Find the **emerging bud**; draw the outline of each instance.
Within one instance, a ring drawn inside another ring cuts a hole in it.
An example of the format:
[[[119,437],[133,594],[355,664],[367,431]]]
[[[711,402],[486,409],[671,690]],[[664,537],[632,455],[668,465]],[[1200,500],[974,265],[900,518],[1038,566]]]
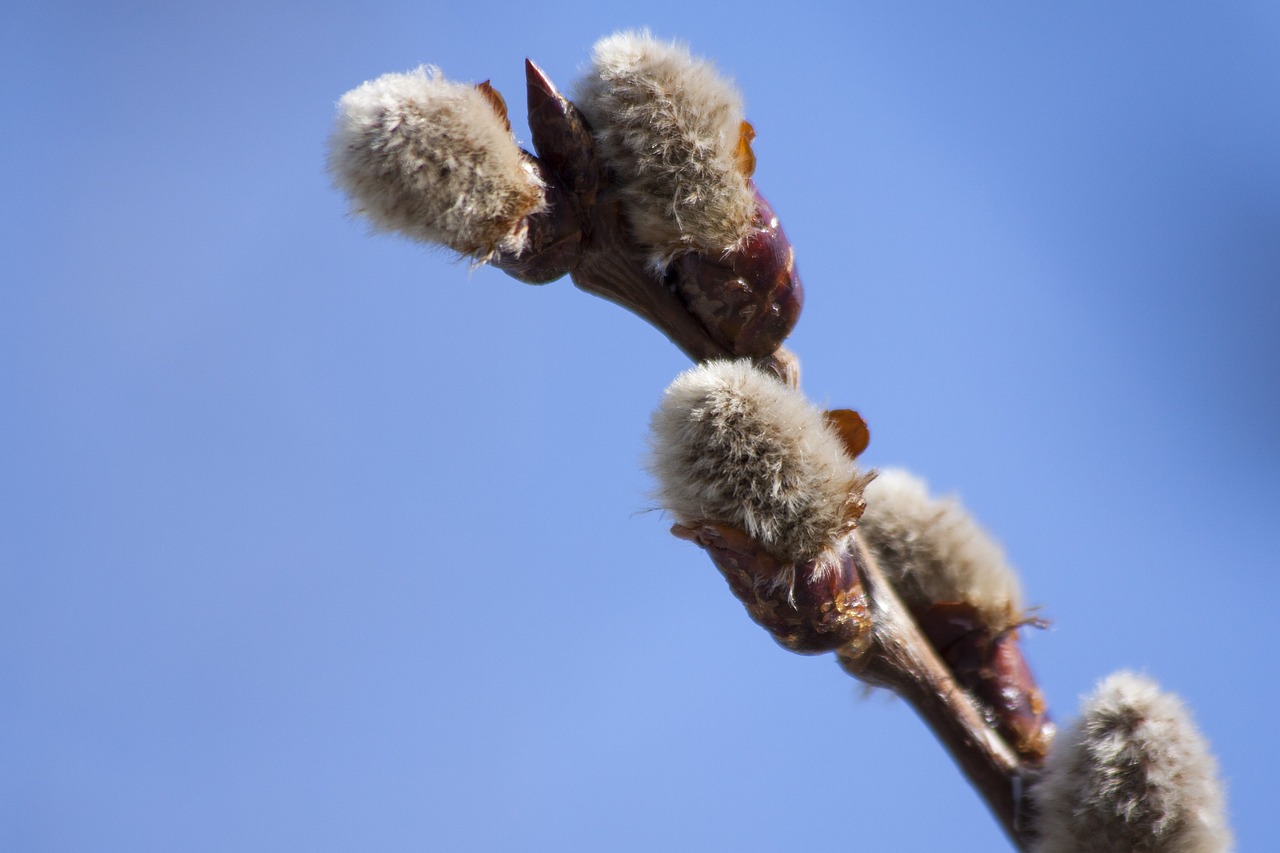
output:
[[[1042,761],[1054,732],[1041,694],[1018,643],[1018,627],[1035,621],[1025,615],[1019,581],[1000,548],[955,499],[931,499],[924,482],[905,471],[887,468],[866,489],[867,507],[860,525],[862,538],[938,653],[948,665],[958,681],[978,699],[991,724],[1026,760]]]
[[[708,362],[682,374],[668,389],[651,422],[651,468],[658,481],[658,498],[677,520],[675,533],[706,548],[754,619],[788,649],[808,653],[827,651],[850,642],[867,627],[866,601],[848,552],[848,541],[863,507],[862,491],[871,476],[860,474],[836,431],[802,394],[744,362]]]
[[[756,207],[745,166],[749,163],[743,152],[744,123],[741,96],[708,62],[693,58],[684,46],[655,39],[646,32],[621,32],[596,43],[591,72],[576,88],[575,101],[593,128],[602,154],[614,171],[627,204],[628,219],[635,238],[650,247],[662,262],[689,250],[718,255],[741,245],[750,234]]]
[[[533,162],[520,151],[512,136],[500,96],[487,85],[476,86],[446,81],[435,68],[421,67],[409,73],[384,75],[349,92],[340,99],[337,126],[330,140],[329,167],[336,184],[352,198],[354,212],[366,216],[376,229],[398,232],[418,240],[440,244],[482,261],[499,251],[519,252],[526,244],[526,217],[544,207],[543,187]]]
[[[1038,810],[1036,853],[1159,851],[1163,853],[1221,853],[1231,848],[1231,835],[1226,823],[1224,800],[1214,759],[1179,698],[1161,691],[1154,682],[1125,671],[1109,676],[1085,702],[1082,717],[1058,738],[1050,751],[1043,776],[1031,791]]]

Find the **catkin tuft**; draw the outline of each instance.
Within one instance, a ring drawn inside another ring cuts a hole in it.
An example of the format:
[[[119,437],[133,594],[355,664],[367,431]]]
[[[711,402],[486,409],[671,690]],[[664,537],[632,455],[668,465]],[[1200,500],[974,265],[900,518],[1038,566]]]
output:
[[[1224,800],[1215,761],[1179,698],[1161,691],[1154,682],[1125,671],[1108,676],[1085,702],[1082,717],[1057,737],[1050,750],[1043,777],[1031,790],[1038,812],[1037,829],[1041,837],[1034,853],[1132,853],[1221,853],[1230,849],[1232,841],[1226,822]]]
[[[866,489],[867,506],[859,525],[862,538],[909,607],[943,602],[964,602],[976,608],[986,626],[997,632],[1022,622],[1022,596],[1018,578],[1007,562],[1000,546],[972,517],[955,498],[931,499],[924,481],[901,469],[884,469]]]
[[[595,45],[591,71],[575,88],[575,101],[593,128],[599,148],[617,178],[633,237],[653,249],[655,263],[662,265],[687,250],[719,255],[740,245],[751,233],[757,204],[738,157],[744,110],[739,92],[706,61],[692,57],[685,46],[656,39],[646,32],[622,32],[603,39]]]
[[[680,375],[669,387],[651,422],[649,466],[658,482],[657,498],[680,524],[708,521],[723,523],[746,531],[774,556],[790,565],[814,558],[825,567],[825,558],[838,553],[853,528],[862,505],[862,491],[871,475],[862,475],[821,413],[802,394],[743,361],[707,362]]]
[[[384,75],[353,90],[341,97],[336,128],[330,140],[329,167],[336,185],[351,198],[354,212],[364,216],[379,230],[396,231],[418,240],[440,244],[483,261],[499,250],[517,253],[526,245],[524,217],[543,207],[543,187],[531,164],[520,152],[505,121],[482,92],[472,85],[447,81],[435,68],[421,67],[409,73]]]

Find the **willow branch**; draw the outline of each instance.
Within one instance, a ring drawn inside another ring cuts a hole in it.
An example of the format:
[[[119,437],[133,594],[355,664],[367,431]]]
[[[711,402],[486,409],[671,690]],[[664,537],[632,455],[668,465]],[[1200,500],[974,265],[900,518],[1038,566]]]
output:
[[[646,252],[630,238],[609,171],[601,164],[584,117],[533,62],[526,62],[529,118],[538,156],[534,161],[549,192],[549,208],[529,222],[530,249],[519,256],[497,256],[493,263],[519,279],[539,284],[566,272],[579,288],[623,306],[658,329],[694,362],[742,356],[742,342],[717,332],[648,264]],[[1023,849],[1023,768],[1015,751],[991,728],[971,697],[940,659],[865,548],[857,541],[851,561],[871,604],[862,639],[839,650],[843,667],[861,680],[890,689],[908,702],[944,745],[1016,845]],[[789,608],[752,601],[751,584],[743,581],[725,559],[724,531],[703,529],[699,534],[683,533],[719,555],[718,565],[756,620],[781,637],[773,622]],[[797,387],[799,379],[798,359],[780,346],[754,352],[754,362]],[[684,286],[684,293],[701,285],[701,293],[715,292],[718,282],[713,276],[702,284],[697,277],[716,270],[703,262],[700,267],[685,267],[695,279]],[[769,291],[770,298],[800,299],[798,280],[792,290]],[[771,240],[786,243],[766,202],[759,200],[772,222]],[[757,552],[740,565],[757,564],[763,555]],[[779,639],[792,650],[813,652]],[[798,624],[805,624],[804,614],[796,613]],[[803,637],[804,630],[787,632]]]
[[[961,688],[926,639],[866,548],[855,536],[852,555],[871,608],[870,629],[864,638],[838,651],[839,662],[846,671],[869,684],[890,689],[910,704],[943,744],[1019,851],[1028,849],[1027,812],[1024,781],[1026,771],[1013,749],[990,727],[968,693]]]

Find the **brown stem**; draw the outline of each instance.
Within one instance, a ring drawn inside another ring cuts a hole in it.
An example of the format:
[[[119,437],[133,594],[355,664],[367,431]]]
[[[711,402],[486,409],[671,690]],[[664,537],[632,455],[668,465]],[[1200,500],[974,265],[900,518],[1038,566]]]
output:
[[[970,695],[960,688],[943,662],[938,657],[865,547],[855,536],[854,561],[871,604],[871,633],[861,642],[838,651],[839,662],[851,674],[868,683],[890,689],[909,703],[943,744],[1019,850],[1027,851],[1031,836],[1028,829],[1024,768],[1012,748],[987,724]]]
[[[754,621],[769,632],[781,646],[799,654],[820,654],[844,647],[867,633],[870,614],[867,599],[850,555],[828,564],[820,572],[816,559],[789,566],[768,551],[745,531],[715,522],[693,522],[672,526],[673,534],[703,547]]]
[[[695,362],[718,358],[733,358],[733,353],[716,342],[702,325],[695,319],[679,296],[648,268],[645,257],[626,233],[616,193],[612,188],[606,188],[595,198],[586,230],[585,248],[570,275],[580,289],[614,302],[640,316],[663,333]]]
[[[1028,625],[1044,627],[1043,620],[1023,616],[1016,624],[989,623],[989,617],[972,604],[961,601],[906,602],[923,635],[945,664],[959,685],[976,699],[987,720],[1027,765],[1042,766],[1056,729],[1049,715],[1043,695],[1030,668],[1020,642],[1020,629]]]
[[[1038,757],[1019,756],[980,707],[981,700],[964,687],[957,673],[942,660],[916,619],[899,598],[857,535],[834,571],[817,573],[813,561],[788,567],[746,532],[717,522],[692,522],[673,526],[672,533],[704,547],[754,621],[769,632],[778,643],[795,653],[814,654],[835,650],[845,671],[870,684],[891,689],[910,703],[950,753],[1016,845],[1025,849],[1027,841],[1023,779],[1034,772]]]

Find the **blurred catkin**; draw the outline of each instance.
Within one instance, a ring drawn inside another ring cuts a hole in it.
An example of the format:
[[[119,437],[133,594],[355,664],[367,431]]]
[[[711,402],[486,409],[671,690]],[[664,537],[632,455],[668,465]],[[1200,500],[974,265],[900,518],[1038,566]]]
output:
[[[884,469],[868,487],[866,494],[867,506],[859,526],[864,540],[908,606],[920,607],[939,602],[960,602],[974,606],[986,627],[997,633],[1022,621],[1022,595],[1018,577],[1007,562],[1000,546],[973,518],[956,498],[932,498],[924,481],[902,469]]]
[[[1031,791],[1038,811],[1037,829],[1041,838],[1034,853],[1117,853],[1135,851],[1157,853],[1221,853],[1231,848],[1222,790],[1213,756],[1178,697],[1161,691],[1154,682],[1128,672],[1119,672],[1106,678],[1085,701],[1081,718],[1059,736],[1051,747],[1043,777]]]

